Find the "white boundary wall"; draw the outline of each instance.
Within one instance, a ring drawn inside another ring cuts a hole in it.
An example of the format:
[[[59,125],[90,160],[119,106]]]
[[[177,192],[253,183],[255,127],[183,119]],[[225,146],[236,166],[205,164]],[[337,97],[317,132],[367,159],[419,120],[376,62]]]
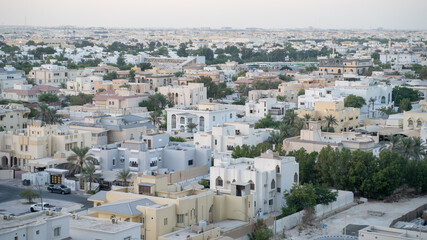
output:
[[[349,191],[339,191],[338,193],[337,200],[327,205],[320,204],[315,206],[316,214],[316,218],[321,216],[326,215],[336,210],[347,206],[353,203],[354,199],[354,194]],[[298,212],[283,218],[276,221],[276,233],[280,233],[284,229],[290,229],[302,223],[302,217],[305,211]]]

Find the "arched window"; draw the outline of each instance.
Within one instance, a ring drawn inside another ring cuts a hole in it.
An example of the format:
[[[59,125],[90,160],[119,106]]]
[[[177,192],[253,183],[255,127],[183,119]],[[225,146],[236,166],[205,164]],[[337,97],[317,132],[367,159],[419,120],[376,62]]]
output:
[[[294,175],[294,183],[297,183],[298,181],[298,175],[296,172]]]
[[[421,120],[417,120],[417,127],[421,127],[422,125],[422,121]]]
[[[172,116],[172,124],[171,122],[172,126],[173,129],[176,128],[176,116],[174,113]]]
[[[178,93],[176,93],[175,96],[178,97]]]
[[[230,119],[232,119],[232,113],[230,113]]]
[[[134,135],[135,134],[131,133],[130,138],[130,140],[134,140]]]
[[[341,69],[338,69],[338,73],[341,74]]]
[[[408,122],[408,126],[411,127],[413,126],[413,120],[409,119]]]
[[[216,186],[223,186],[223,182],[222,178],[218,176],[216,179]]]
[[[381,103],[384,104],[385,104],[386,100],[385,96],[382,96],[381,99]]]
[[[271,189],[274,189],[275,187],[275,182],[274,178],[271,182]]]
[[[205,121],[203,116],[202,115],[199,119],[199,131],[203,132],[204,131]]]
[[[276,169],[276,173],[280,173],[280,168],[277,164]]]
[[[185,124],[185,118],[184,117],[180,117],[180,124]]]
[[[255,189],[255,185],[253,181],[251,180],[250,179],[248,183],[250,184],[250,190],[254,190]]]

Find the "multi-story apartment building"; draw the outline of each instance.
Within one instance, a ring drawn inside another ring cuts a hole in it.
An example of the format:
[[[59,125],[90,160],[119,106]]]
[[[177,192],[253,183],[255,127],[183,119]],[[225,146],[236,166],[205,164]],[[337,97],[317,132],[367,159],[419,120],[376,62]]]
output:
[[[74,80],[77,76],[77,70],[72,70],[62,66],[46,64],[39,67],[35,67],[30,71],[28,75],[28,79],[34,81],[35,84],[40,85],[45,85],[60,86],[61,83],[65,83]]]
[[[205,167],[207,171],[211,163],[211,150],[208,148],[196,148],[194,145],[182,143],[175,143],[169,142],[169,134],[150,134],[148,135],[143,135],[142,139],[134,140],[128,140],[111,145],[97,146],[91,149],[90,152],[98,161],[97,168],[103,171],[109,171],[121,169],[128,169],[134,173],[140,173],[144,172],[153,173],[160,173],[177,172],[199,167]]]
[[[53,86],[47,85],[39,85],[35,86],[27,84],[23,85],[17,85],[19,84],[15,85],[13,89],[4,89],[2,95],[3,99],[33,103],[38,103],[38,99],[41,94],[46,93],[56,94],[59,92],[59,88]]]
[[[282,102],[278,102],[276,98],[263,98],[253,102],[247,102],[245,105],[245,116],[248,117],[252,117],[258,119],[263,118],[269,114],[271,115],[271,117],[277,120],[281,119],[285,114],[285,113],[288,109],[292,109],[296,107],[294,103]]]
[[[150,72],[137,72],[135,75],[135,82],[138,83],[145,83],[149,84],[150,90],[154,91],[160,87],[165,86],[172,84],[172,79],[174,75],[166,74],[154,74]]]
[[[97,67],[88,67],[84,69],[86,69],[91,70],[93,75],[102,76],[109,73],[114,72],[120,71],[121,70],[117,67],[111,66],[104,63],[100,63]]]
[[[387,53],[385,54],[380,54],[380,60],[383,64],[387,63],[402,64],[402,65],[407,64],[413,64],[418,63],[419,59],[418,59],[417,55],[413,54],[393,54]]]
[[[344,101],[334,101],[324,102],[318,101],[314,103],[314,108],[306,109],[307,108],[295,110],[295,114],[296,112],[300,118],[304,118],[306,114],[310,115],[313,120],[323,122],[322,127],[326,128],[328,123],[324,120],[326,116],[333,116],[336,120],[337,125],[330,125],[330,127],[334,128],[334,132],[346,132],[359,127],[360,125],[360,108],[354,108],[344,107]]]
[[[150,87],[148,83],[137,83],[129,82],[129,80],[125,79],[114,79],[116,80],[109,81],[105,81],[99,80],[94,82],[94,92],[95,94],[99,93],[103,91],[114,91],[119,90],[119,89],[124,87],[136,93],[147,93],[150,91]]]
[[[314,108],[315,102],[333,102],[335,101],[344,102],[345,98],[345,97],[340,95],[340,93],[337,89],[329,88],[313,88],[305,90],[305,94],[303,95],[298,96],[298,108],[301,109],[310,109]]]
[[[0,93],[5,89],[9,89],[14,87],[15,84],[23,84],[26,82],[25,75],[25,71],[21,70],[17,70],[13,67],[7,64],[4,68],[0,68]]]
[[[10,103],[12,104],[4,105],[0,105],[0,128],[7,131],[17,129],[26,128],[28,123],[28,116],[30,113],[30,109],[29,109],[23,106],[25,105]]]
[[[58,125],[45,125],[38,121],[33,121],[31,125],[28,125],[26,129],[15,130],[11,131],[0,132],[0,153],[2,166],[7,167],[17,167],[22,168],[26,167],[27,170],[34,172],[35,168],[47,166],[39,166],[35,165],[31,166],[31,161],[43,158],[51,157],[58,153],[63,154],[63,160],[66,161],[66,157],[70,156],[72,153],[71,149],[74,147],[91,147],[91,139],[90,132],[75,130],[69,130],[66,126]]]
[[[146,175],[140,174],[134,178],[132,188],[126,188],[116,191],[100,192],[88,198],[88,200],[94,202],[94,207],[90,209],[91,213],[86,216],[90,217],[126,221],[133,223],[143,223],[141,227],[141,239],[159,239],[163,240],[182,239],[192,240],[209,239],[213,239],[219,237],[221,229],[211,224],[227,220],[235,220],[248,222],[253,218],[254,214],[253,196],[239,189],[234,188],[234,194],[217,194],[213,191],[208,190],[188,189],[182,189],[181,185],[173,184],[168,184],[168,180],[167,175]]]
[[[349,59],[341,58],[336,58],[338,57],[330,58],[324,57],[319,59],[319,71],[325,73],[329,75],[341,76],[347,73],[353,73],[362,75],[373,65],[371,57],[367,59],[357,58],[347,58]]]
[[[421,108],[403,112],[403,130],[407,131],[408,130],[420,130],[423,126],[427,124],[427,101],[423,100],[421,101],[420,102],[420,107]]]
[[[83,121],[70,122],[66,125],[70,129],[82,130],[91,132],[92,136],[92,145],[103,145],[117,142],[125,140],[141,140],[143,135],[157,133],[158,129],[150,123],[148,119],[134,115],[121,115],[117,116],[105,115],[99,115],[95,114],[94,116],[86,116]]]
[[[172,102],[176,105],[181,106],[188,106],[197,105],[206,101],[207,101],[207,89],[203,83],[190,83],[184,86],[180,85],[167,86],[159,87],[158,92],[166,96],[167,99]]]
[[[239,146],[246,145],[251,146],[255,146],[260,143],[267,141],[271,133],[279,130],[269,129],[255,129],[254,124],[246,122],[232,122],[230,123],[225,123],[219,126],[213,126],[212,130],[204,132],[199,132],[194,134],[194,143],[197,147],[201,147],[206,146],[211,148],[213,152],[226,153],[231,153],[235,146]]]
[[[250,193],[254,195],[254,201],[253,206],[255,210],[270,213],[280,211],[284,203],[284,192],[290,190],[294,183],[299,183],[299,164],[295,161],[295,157],[282,157],[269,150],[259,157],[253,158],[236,158],[238,159],[227,158],[215,159],[215,164],[210,170],[210,189],[222,192],[230,192],[235,184],[244,189],[250,189]]]
[[[377,136],[371,136],[363,135],[359,133],[355,132],[342,132],[340,133],[324,132],[321,131],[321,122],[310,121],[312,122],[306,122],[307,127],[300,131],[300,136],[284,139],[283,144],[283,150],[288,152],[292,151],[296,151],[303,148],[309,153],[314,151],[319,152],[325,147],[330,146],[335,149],[339,149],[346,148],[352,150],[356,150],[371,151],[376,148],[379,140]]]
[[[166,109],[167,113],[167,132],[171,133],[178,132],[189,132],[188,123],[192,122],[198,125],[195,130],[197,132],[203,132],[211,130],[213,126],[222,124],[226,122],[234,122],[236,119],[236,110],[223,105],[211,103],[201,104],[191,107],[180,107],[170,108]]]
[[[94,90],[95,90],[94,86],[95,82],[99,81],[103,81],[101,76],[78,76],[74,81],[70,81],[66,82],[67,88],[63,90],[60,90],[65,93],[67,95],[78,95],[79,93],[90,94],[94,94]]]

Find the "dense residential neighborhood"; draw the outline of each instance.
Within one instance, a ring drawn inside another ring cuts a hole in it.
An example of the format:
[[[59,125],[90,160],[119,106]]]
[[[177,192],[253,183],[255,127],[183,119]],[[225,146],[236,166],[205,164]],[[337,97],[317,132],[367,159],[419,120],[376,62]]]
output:
[[[334,239],[353,240],[389,239],[404,240],[427,239],[427,31],[413,27],[411,22],[407,28],[359,27],[280,27],[219,27],[126,27],[98,27],[94,19],[89,25],[74,24],[75,19],[65,26],[28,24],[25,15],[25,24],[0,24],[0,240],[43,239],[204,240]],[[160,18],[180,19],[165,12]],[[0,20],[9,23],[3,12],[0,8]],[[26,11],[31,9],[24,3],[20,8]],[[235,19],[245,16],[243,9]],[[117,23],[121,13],[117,7]],[[100,4],[99,9],[108,8]]]

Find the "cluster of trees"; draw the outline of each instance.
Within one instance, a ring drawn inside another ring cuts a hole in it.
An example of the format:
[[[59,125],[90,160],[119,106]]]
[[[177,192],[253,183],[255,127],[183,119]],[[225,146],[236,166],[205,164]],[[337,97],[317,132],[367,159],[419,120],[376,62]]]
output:
[[[281,130],[279,136],[274,138],[275,140],[272,144],[278,144],[282,142],[284,138],[292,137],[299,135],[300,130],[304,127],[304,119],[299,118],[297,114],[296,114],[292,108],[286,111],[285,115],[281,121],[275,121],[269,114],[264,118],[261,119],[255,123],[255,128],[273,128]]]
[[[90,67],[94,67],[98,66],[101,62],[101,59],[95,58],[97,59],[82,59],[80,63],[77,64],[73,62],[69,61],[68,60],[67,67],[69,69],[74,69]]]
[[[278,81],[264,81],[258,80],[253,83],[253,89],[258,90],[264,90],[273,89],[277,89],[279,85],[282,82]]]
[[[106,47],[106,51],[109,52],[116,52],[114,51],[120,52],[137,53],[144,50],[143,49],[144,45],[141,43],[137,43],[134,45],[129,45],[119,42],[115,41],[117,42],[114,42],[110,45]]]
[[[39,102],[48,103],[46,104],[57,102],[59,102],[59,98],[56,94],[48,93],[43,93],[39,95],[38,100]]]
[[[76,96],[70,96],[70,105],[72,106],[77,105],[81,105],[79,106],[89,103],[91,103],[93,98],[93,95],[86,94],[82,93],[80,93]]]
[[[95,44],[87,40],[82,40],[84,41],[75,42],[74,45],[77,48],[83,48],[88,46],[93,47],[94,45]]]
[[[176,137],[170,136],[169,139],[169,141],[174,142],[186,142],[186,140],[184,138],[180,137]]]
[[[57,109],[54,109],[50,108],[45,104],[41,104],[40,107],[40,111],[37,112],[36,117],[39,120],[46,124],[61,124],[63,123],[60,116],[57,113]]]
[[[139,106],[142,107],[147,107],[147,110],[151,112],[151,111],[155,111],[157,112],[163,110],[166,106],[170,105],[169,106],[173,105],[173,103],[167,100],[164,95],[160,94],[161,93],[157,93],[153,95],[150,95],[148,100],[145,100],[139,103]]]
[[[213,82],[212,79],[213,78],[201,76],[200,78],[195,80],[195,82],[199,83],[203,83],[204,85],[207,89],[207,97],[210,98],[219,99],[223,98],[228,95],[232,94],[234,92],[232,89],[228,88],[225,82],[217,83]]]
[[[409,99],[405,101],[407,101],[411,102],[420,100],[419,99],[418,90],[414,90],[406,87],[401,87],[397,86],[393,88],[392,93],[392,100],[394,101],[395,105],[396,106],[400,106],[401,101],[404,99]]]
[[[415,72],[419,77],[419,78],[424,80],[427,79],[427,66],[423,66],[419,64],[414,64],[411,66],[411,70],[415,71]]]
[[[234,148],[232,152],[232,157],[235,158],[245,157],[248,158],[254,158],[260,156],[261,154],[262,153],[272,148],[271,144],[264,142],[265,143],[261,143],[255,146],[249,146],[245,144],[244,144],[241,146],[239,145],[235,147]]]
[[[360,108],[366,104],[365,98],[351,94],[345,98],[344,102],[344,106],[347,107]]]
[[[34,50],[29,51],[28,53],[34,55],[35,60],[36,59],[43,60],[43,55],[48,54],[52,54],[56,53],[55,49],[54,49],[51,47],[39,47]]]

